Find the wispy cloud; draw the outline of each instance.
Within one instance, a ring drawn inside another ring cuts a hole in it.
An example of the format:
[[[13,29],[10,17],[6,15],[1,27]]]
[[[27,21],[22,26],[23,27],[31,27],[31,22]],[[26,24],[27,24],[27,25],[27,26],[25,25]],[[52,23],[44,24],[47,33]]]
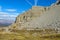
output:
[[[16,12],[18,10],[14,9],[6,9],[6,11],[12,12]]]
[[[0,23],[13,23],[15,21],[16,15],[11,15],[13,14],[10,15],[9,13],[5,12],[0,12]]]
[[[25,11],[22,11],[23,14]]]
[[[17,17],[16,13],[14,16],[14,14],[10,14],[6,12],[0,12],[0,19],[10,19],[11,20],[16,18]]]
[[[8,13],[6,12],[0,12],[0,15],[8,15]]]
[[[0,7],[0,21],[1,19],[10,20],[15,20],[15,19],[18,15],[20,13],[16,12],[18,10],[14,9],[4,9],[1,5]],[[4,11],[3,12],[3,10],[4,10]],[[8,13],[8,11],[9,11],[9,12]]]
[[[2,11],[2,6],[0,6],[0,11]]]
[[[13,23],[18,15],[19,14],[16,9],[4,9],[1,5],[0,7],[0,23]]]

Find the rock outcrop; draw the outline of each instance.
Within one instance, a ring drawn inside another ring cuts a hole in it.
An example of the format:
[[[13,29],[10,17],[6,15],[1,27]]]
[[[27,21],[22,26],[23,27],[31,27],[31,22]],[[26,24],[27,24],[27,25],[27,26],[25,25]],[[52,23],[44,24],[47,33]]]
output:
[[[18,28],[18,29],[23,27],[26,23],[31,21],[39,17],[43,14],[48,10],[48,8],[37,6],[33,6],[31,9],[20,15],[18,15],[18,17],[16,19],[15,23],[10,26],[14,28],[16,28],[14,27]]]
[[[49,11],[47,11],[39,17],[27,23],[26,22],[24,26],[26,26],[24,27],[28,29],[32,28],[37,29],[35,28],[45,29],[52,28],[56,28],[54,29],[60,28],[60,6],[54,6],[56,7],[52,7]]]
[[[57,3],[49,7],[46,7],[34,6],[29,10],[24,13],[20,15],[18,15],[18,17],[16,19],[15,23],[14,23],[9,27],[12,29],[16,29],[20,30],[27,29],[27,30],[32,29],[59,29],[60,31],[60,4],[57,5]]]

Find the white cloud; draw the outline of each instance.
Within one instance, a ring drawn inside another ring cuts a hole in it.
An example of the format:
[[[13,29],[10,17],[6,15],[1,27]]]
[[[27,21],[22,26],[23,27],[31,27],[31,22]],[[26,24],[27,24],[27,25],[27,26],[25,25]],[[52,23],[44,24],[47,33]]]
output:
[[[23,14],[25,11],[22,11]]]
[[[0,12],[0,19],[11,19],[9,20],[14,19],[17,17],[16,13],[15,15],[7,13],[8,12]]]
[[[8,15],[8,13],[6,12],[0,12],[0,15]]]
[[[15,9],[6,9],[6,11],[13,12],[18,11]]]
[[[2,6],[0,6],[0,11],[2,11]]]
[[[3,9],[2,11],[2,6],[0,6],[0,19],[8,19],[13,20],[18,16],[16,15],[20,14],[15,12],[18,10],[14,9]],[[9,12],[3,12],[3,10],[8,11],[9,11]],[[11,12],[12,13],[8,13],[10,12]]]

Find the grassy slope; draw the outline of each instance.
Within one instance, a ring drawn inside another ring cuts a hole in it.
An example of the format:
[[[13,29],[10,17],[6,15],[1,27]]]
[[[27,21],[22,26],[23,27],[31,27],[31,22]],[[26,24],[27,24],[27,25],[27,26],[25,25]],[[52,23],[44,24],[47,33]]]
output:
[[[60,34],[55,33],[49,34],[44,34],[39,32],[27,31],[17,31],[17,32],[5,33],[0,32],[0,40],[60,40]]]

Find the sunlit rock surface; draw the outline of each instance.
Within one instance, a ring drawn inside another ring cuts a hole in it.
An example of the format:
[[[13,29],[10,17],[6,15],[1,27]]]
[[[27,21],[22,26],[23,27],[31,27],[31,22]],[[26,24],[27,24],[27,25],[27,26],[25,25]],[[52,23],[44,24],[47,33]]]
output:
[[[29,10],[22,14],[18,15],[18,17],[16,19],[15,23],[10,26],[10,28],[14,29],[14,28],[19,30],[28,29],[26,30],[39,29],[59,29],[60,27],[60,3],[58,6],[57,4],[57,3],[49,7],[44,7],[38,6],[34,6]]]
[[[47,11],[39,17],[31,21],[26,23],[25,26],[27,28],[38,28],[36,27],[40,28],[44,28],[42,29],[47,28],[60,28],[60,6],[54,6],[56,7],[52,7],[49,11]]]
[[[59,29],[60,31],[60,0],[56,1],[58,2],[52,4],[52,5],[48,7],[36,6],[32,6],[32,8],[17,16],[15,22],[11,25],[10,26],[5,28],[4,26],[4,28],[0,28],[0,29],[4,29],[5,32],[5,30],[9,31],[11,29],[16,29],[21,30],[25,29],[28,30],[41,29]]]
[[[31,21],[39,17],[46,12],[47,9],[48,11],[48,8],[37,6],[33,6],[31,9],[20,15],[18,15],[18,17],[16,19],[15,23],[10,26],[15,27],[19,29],[24,28],[24,27],[26,23]]]

